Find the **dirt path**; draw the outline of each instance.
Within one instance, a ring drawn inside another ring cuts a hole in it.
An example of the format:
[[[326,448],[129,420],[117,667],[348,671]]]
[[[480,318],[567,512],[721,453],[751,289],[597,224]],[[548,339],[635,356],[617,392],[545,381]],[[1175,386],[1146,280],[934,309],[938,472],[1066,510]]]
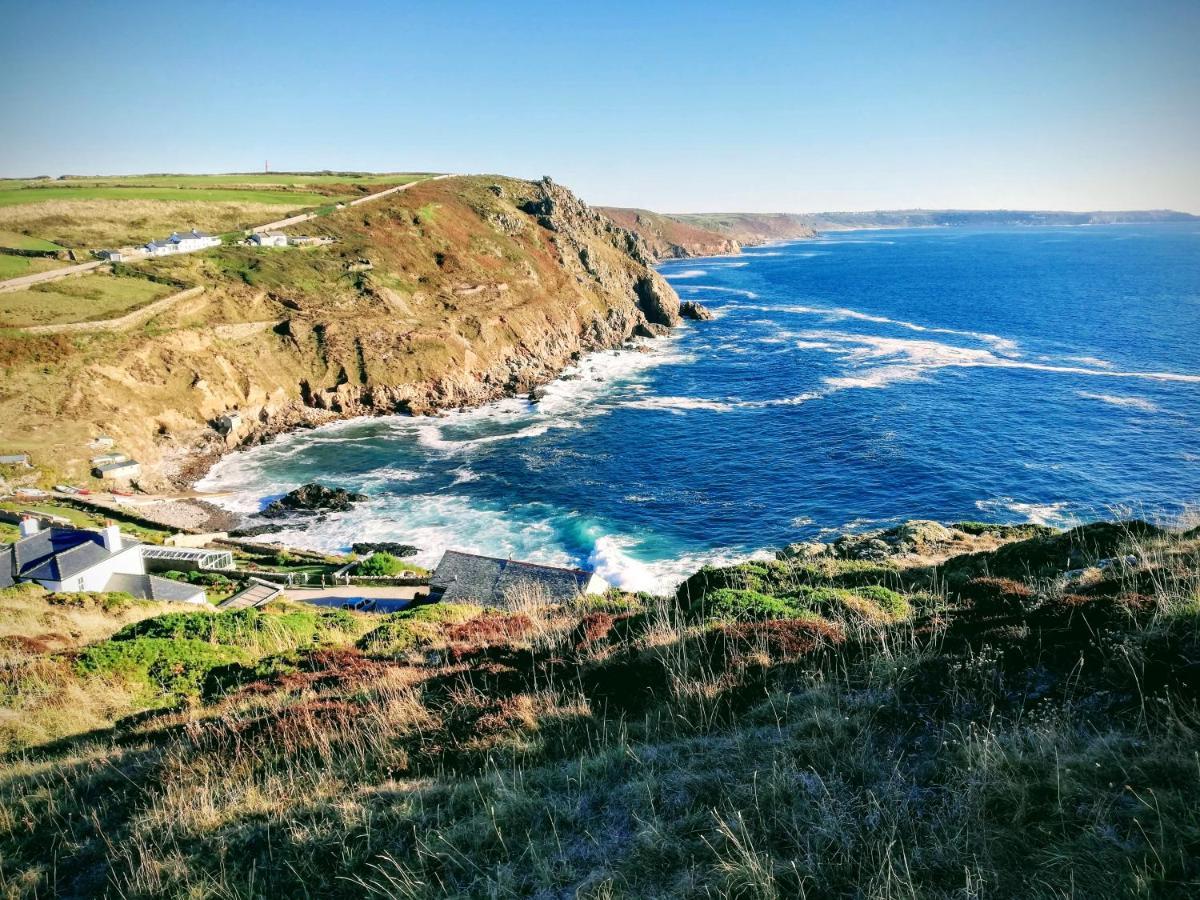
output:
[[[346,207],[351,207],[374,201],[408,189],[416,185],[425,183],[429,181],[453,177],[449,174],[443,174],[426,179],[422,179],[393,187],[348,201]],[[309,221],[318,217],[320,213],[305,213],[251,228],[252,233],[259,233],[276,230]]]
[[[0,293],[22,289],[40,283],[82,274],[108,264],[101,259],[77,265],[48,270],[43,272],[22,276],[0,282]]]
[[[118,318],[94,321],[23,327],[21,331],[37,334],[55,334],[102,330],[112,331],[127,328],[145,321],[177,303],[185,299],[197,296],[206,289],[202,286],[196,286],[176,293],[147,305]]]

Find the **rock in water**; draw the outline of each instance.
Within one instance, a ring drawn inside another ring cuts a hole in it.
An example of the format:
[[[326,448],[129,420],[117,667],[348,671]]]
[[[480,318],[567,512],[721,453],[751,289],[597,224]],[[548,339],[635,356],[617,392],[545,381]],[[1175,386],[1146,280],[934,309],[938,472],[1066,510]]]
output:
[[[364,555],[375,552],[387,553],[398,558],[405,558],[415,556],[420,550],[415,546],[402,543],[386,541],[382,542],[359,542],[352,544],[352,550],[357,554]]]
[[[366,495],[339,488],[329,488],[316,483],[310,483],[290,492],[264,509],[259,515],[268,518],[278,518],[296,513],[307,514],[319,511],[345,511],[351,509],[353,503],[367,500]]]
[[[696,321],[708,321],[714,318],[713,313],[707,308],[701,304],[695,301],[688,300],[681,303],[679,309],[679,314],[684,318]]]

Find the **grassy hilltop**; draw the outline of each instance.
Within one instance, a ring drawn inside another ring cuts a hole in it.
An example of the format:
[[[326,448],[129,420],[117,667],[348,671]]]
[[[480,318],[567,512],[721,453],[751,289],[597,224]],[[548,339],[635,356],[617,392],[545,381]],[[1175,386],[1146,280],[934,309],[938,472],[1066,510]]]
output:
[[[415,173],[375,174],[353,173],[255,173],[215,175],[154,175],[67,177],[55,179],[0,179],[0,246],[33,249],[112,247],[160,238],[177,229],[194,227],[220,233],[284,218],[290,214],[355,198],[389,186],[408,183],[426,176]]]
[[[1196,756],[1200,644],[1200,538],[1130,524],[1085,526],[1067,533],[965,524],[951,531],[925,524],[824,548],[791,548],[780,561],[701,570],[672,599],[614,595],[568,607],[546,606],[533,594],[517,595],[507,612],[450,604],[376,618],[283,605],[238,613],[129,614],[117,597],[89,601],[121,615],[64,648],[29,609],[60,610],[66,600],[25,590],[0,594],[0,610],[22,610],[21,628],[6,628],[0,842],[4,896],[356,897],[531,896],[632,897],[1189,897],[1200,887],[1200,766]]]
[[[111,274],[93,274],[0,294],[0,444],[5,452],[30,451],[46,480],[86,478],[86,441],[95,433],[112,434],[125,452],[142,462],[147,485],[162,486],[184,452],[218,450],[286,428],[375,412],[417,411],[482,402],[550,379],[579,352],[616,345],[632,334],[664,329],[677,320],[677,297],[649,266],[654,260],[644,244],[553,183],[480,176],[427,180],[378,201],[343,209],[328,205],[317,218],[292,228],[290,233],[326,238],[332,243],[314,247],[256,248],[235,241],[204,252],[117,265]],[[142,200],[76,200],[67,219],[74,228],[100,227],[120,216],[126,229],[149,229],[131,214]],[[30,326],[77,325],[141,310],[159,298],[193,285],[205,290],[125,328],[82,327],[63,333],[32,333]],[[225,444],[211,426],[226,411],[238,411],[243,427]],[[65,233],[36,216],[24,221],[43,238],[66,240]],[[341,197],[346,183],[302,180],[300,190],[328,190]],[[245,225],[250,223],[239,204],[205,203]],[[16,192],[32,194],[60,189],[26,185]],[[111,190],[84,181],[69,191]],[[102,204],[96,219],[83,215],[91,203]],[[48,208],[37,202],[7,209]],[[173,228],[195,223],[181,216]],[[153,191],[194,190],[154,186]]]

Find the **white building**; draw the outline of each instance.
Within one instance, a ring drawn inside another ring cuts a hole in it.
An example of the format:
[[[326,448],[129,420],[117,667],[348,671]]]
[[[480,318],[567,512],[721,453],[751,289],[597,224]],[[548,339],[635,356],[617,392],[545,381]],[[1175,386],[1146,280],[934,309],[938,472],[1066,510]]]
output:
[[[150,242],[142,248],[151,256],[162,256],[177,253],[189,253],[220,245],[221,240],[206,233],[193,229],[187,232],[174,232],[167,238]]]
[[[247,240],[251,243],[261,247],[284,247],[288,246],[288,236],[280,232],[267,232],[263,233],[255,233]]]
[[[31,517],[21,520],[19,540],[10,545],[0,547],[0,589],[17,583],[34,582],[54,592],[124,592],[143,599],[206,603],[207,599],[203,588],[147,574],[143,557],[143,545],[122,536],[116,524],[109,524],[100,532],[81,529],[53,527],[41,530],[37,519]]]

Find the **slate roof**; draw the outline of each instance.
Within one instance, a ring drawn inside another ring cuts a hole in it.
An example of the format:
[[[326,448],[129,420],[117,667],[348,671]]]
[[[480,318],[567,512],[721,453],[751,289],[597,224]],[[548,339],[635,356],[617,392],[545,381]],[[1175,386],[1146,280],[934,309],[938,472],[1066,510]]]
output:
[[[104,547],[100,533],[80,529],[52,527],[13,543],[11,551],[12,556],[11,575],[17,578],[38,580],[61,581],[79,574],[114,555]],[[120,552],[133,545],[128,542],[124,542]]]
[[[549,602],[556,603],[568,602],[582,593],[593,574],[582,569],[570,569],[489,557],[449,550],[445,552],[430,581],[432,592],[439,592],[441,601],[473,602],[496,606],[507,606],[509,593],[524,587],[532,587],[542,593]]]
[[[104,588],[105,592],[124,592],[141,599],[164,601],[193,601],[204,590],[197,586],[151,575],[118,573],[112,575]]]
[[[15,582],[13,576],[13,563],[12,565],[13,553],[10,545],[0,546],[0,589],[11,587]]]

